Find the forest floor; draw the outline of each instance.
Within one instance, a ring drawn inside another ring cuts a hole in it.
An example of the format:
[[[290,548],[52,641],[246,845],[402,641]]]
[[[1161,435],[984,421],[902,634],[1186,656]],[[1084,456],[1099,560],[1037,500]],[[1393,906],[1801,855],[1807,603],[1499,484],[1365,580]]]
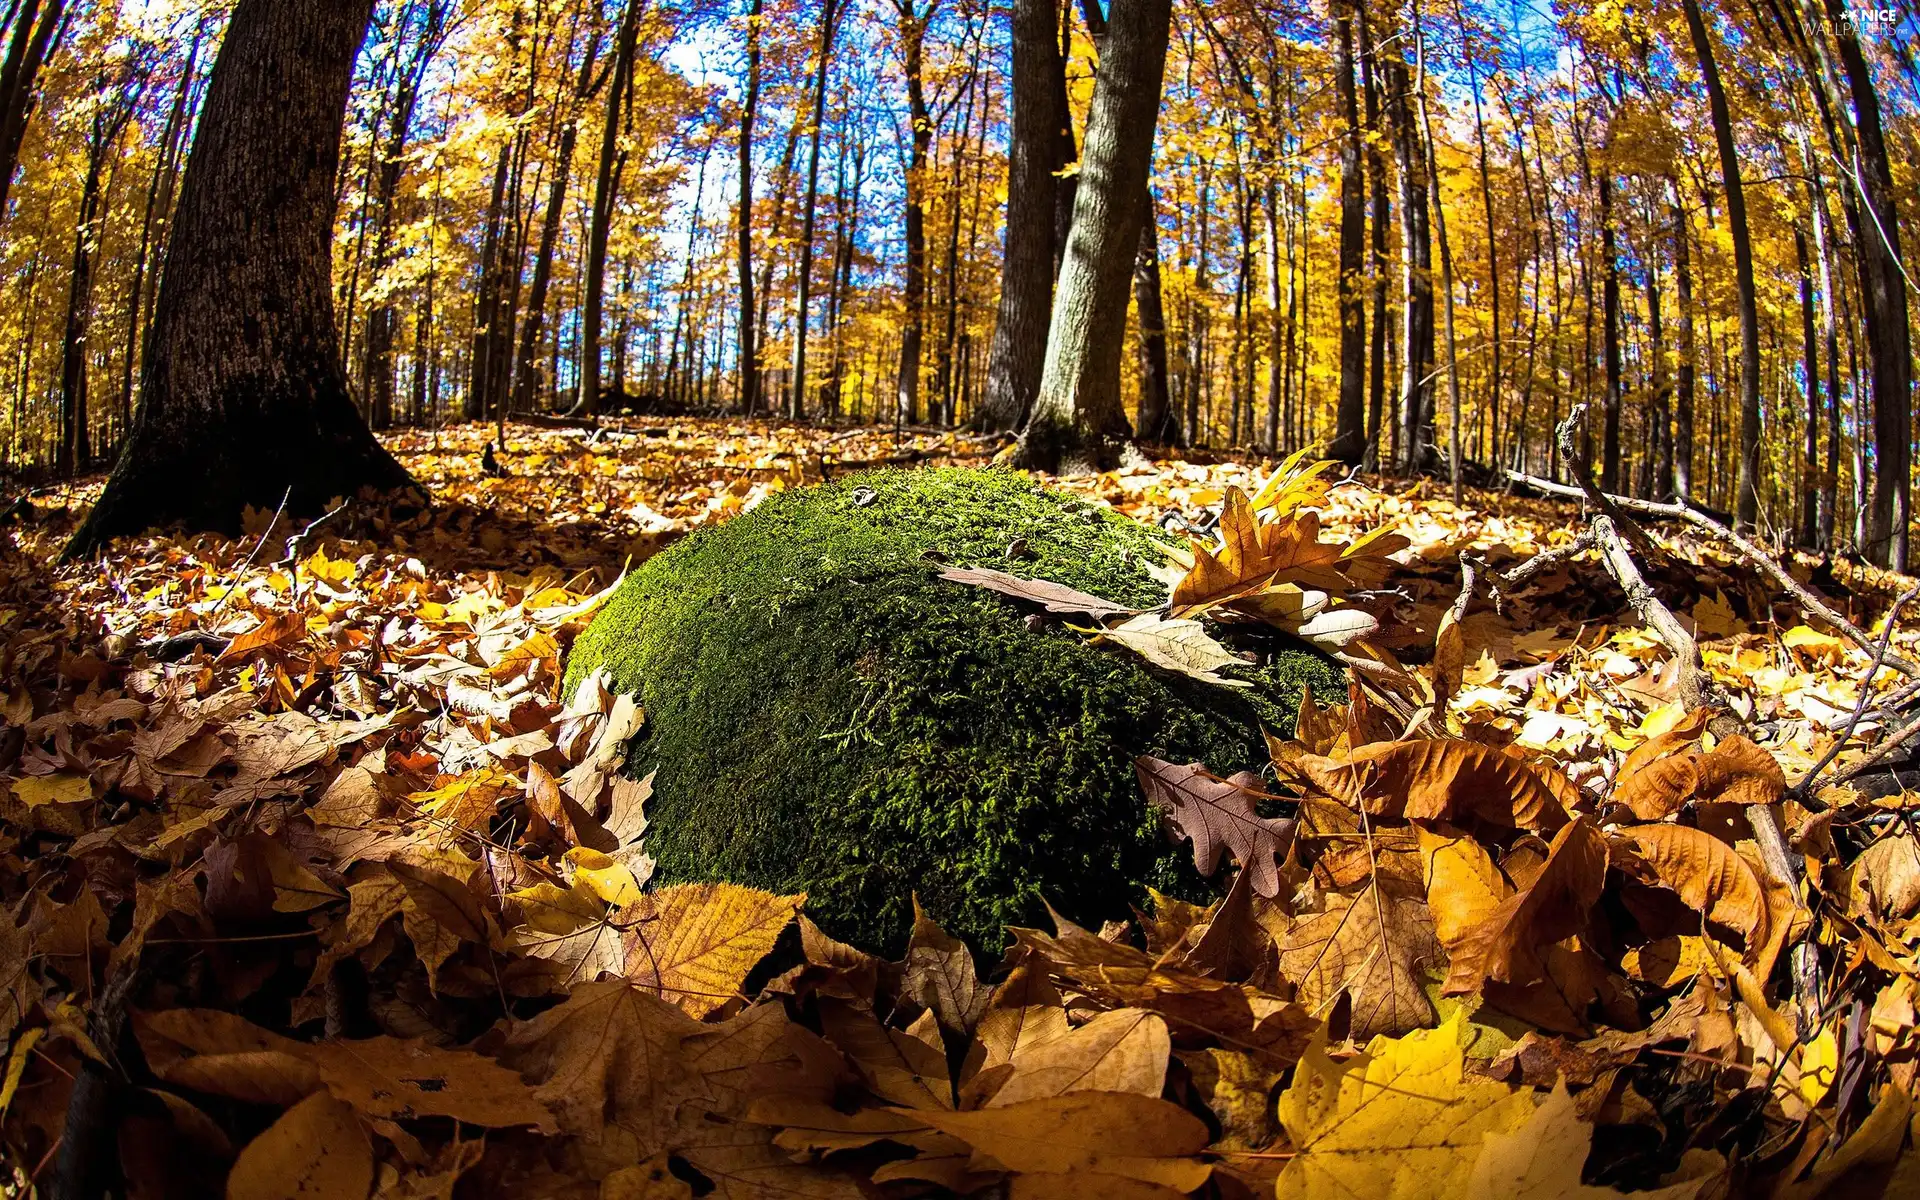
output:
[[[1280,865],[1278,890],[1246,872],[1208,909],[1161,898],[1130,927],[1025,931],[997,971],[923,920],[902,963],[884,963],[815,931],[800,899],[711,884],[643,890],[646,785],[621,774],[623,748],[645,715],[600,688],[560,695],[565,653],[625,570],[685,532],[738,515],[771,493],[870,465],[991,464],[1005,442],[947,434],[664,417],[615,421],[596,432],[513,424],[489,472],[485,425],[396,434],[387,442],[434,496],[430,512],[406,517],[351,503],[314,527],[251,513],[245,537],[144,537],[90,563],[55,564],[99,482],[34,495],[0,538],[0,1194],[81,1195],[89,1171],[124,1172],[130,1196],[354,1196],[804,1197],[968,1194],[1007,1185],[1015,1197],[1586,1195],[1660,1187],[1662,1196],[1915,1194],[1916,980],[1920,975],[1920,843],[1900,776],[1856,770],[1907,738],[1920,645],[1892,602],[1912,581],[1807,557],[1779,560],[1855,630],[1807,609],[1739,548],[1688,525],[1619,541],[1699,656],[1724,715],[1710,724],[1673,639],[1611,576],[1578,505],[1474,491],[1457,507],[1434,482],[1355,480],[1230,458],[1051,481],[1146,521],[1200,534],[1198,572],[1247,566],[1233,534],[1288,562],[1374,534],[1385,576],[1336,600],[1375,615],[1348,696],[1312,700],[1264,781],[1192,779],[1171,820],[1203,853]],[[807,961],[777,975],[757,967],[796,920]],[[1463,555],[1480,585],[1462,601]]]

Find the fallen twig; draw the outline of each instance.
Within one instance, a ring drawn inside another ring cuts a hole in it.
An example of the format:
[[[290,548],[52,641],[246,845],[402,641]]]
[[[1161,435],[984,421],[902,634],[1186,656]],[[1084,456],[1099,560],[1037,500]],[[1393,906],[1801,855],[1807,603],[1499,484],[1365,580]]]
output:
[[[1826,753],[1789,792],[1790,796],[1805,800],[1819,774],[1837,757],[1871,704],[1873,682],[1885,660],[1894,632],[1896,619],[1901,608],[1920,593],[1919,584],[1896,599],[1886,616],[1884,628],[1876,650],[1872,666],[1861,684],[1860,697],[1844,729]]]

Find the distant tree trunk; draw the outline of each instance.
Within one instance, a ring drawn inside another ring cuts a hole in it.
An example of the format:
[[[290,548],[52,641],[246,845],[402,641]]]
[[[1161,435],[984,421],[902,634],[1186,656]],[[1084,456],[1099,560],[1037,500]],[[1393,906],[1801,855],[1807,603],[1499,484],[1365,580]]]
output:
[[[1463,504],[1462,398],[1459,380],[1459,362],[1453,290],[1454,270],[1438,173],[1437,150],[1425,86],[1424,34],[1418,27],[1418,10],[1416,6],[1416,52],[1420,56],[1419,77],[1415,92],[1418,101],[1426,146],[1425,156],[1433,198],[1433,210],[1442,263],[1442,283],[1441,292],[1444,339],[1448,359],[1446,369],[1449,393],[1449,471],[1452,500],[1456,506]]]
[[[518,411],[532,411],[541,379],[537,364],[552,275],[554,255],[571,177],[572,161],[577,144],[578,122],[582,107],[591,95],[601,35],[597,28],[592,34],[574,88],[572,106],[561,117],[562,125],[550,169],[549,189],[526,310],[526,318],[522,324],[513,385],[513,407]]]
[[[1402,270],[1402,361],[1401,402],[1403,471],[1411,475],[1429,464],[1434,446],[1432,388],[1434,344],[1434,308],[1428,190],[1429,172],[1414,121],[1409,76],[1405,59],[1397,52],[1386,57],[1385,69],[1389,82],[1387,102],[1399,190]]]
[[[67,27],[65,0],[50,0],[43,10],[39,0],[19,0],[4,59],[0,59],[0,219],[5,218],[7,201],[29,118],[36,101],[39,74]]]
[[[986,387],[976,421],[988,430],[1017,429],[1023,424],[1038,388],[1045,355],[1055,270],[1055,214],[1061,130],[1067,121],[1057,29],[1057,11],[1053,0],[1015,0],[1013,11],[1012,127],[1010,136],[1006,234],[998,312],[988,360]]]
[[[852,291],[852,271],[860,214],[860,198],[865,172],[866,149],[863,142],[854,148],[852,187],[836,189],[836,257],[833,286],[829,301],[827,334],[831,348],[828,378],[823,397],[823,407],[829,415],[838,415],[842,409],[842,397],[846,368],[846,350],[843,329],[844,313]]]
[[[476,295],[469,385],[463,402],[463,415],[469,422],[485,418],[495,394],[495,379],[504,373],[504,364],[496,363],[496,351],[501,342],[496,326],[506,320],[503,305],[507,234],[504,209],[513,138],[499,149],[485,226]]]
[[[1862,550],[1873,562],[1902,571],[1909,566],[1912,370],[1906,279],[1902,271],[1898,215],[1879,102],[1868,63],[1840,4],[1827,0],[1828,22],[1852,103],[1855,168],[1849,181],[1862,202],[1845,206],[1852,220],[1872,395],[1871,426],[1874,459]]]
[[[751,415],[757,406],[759,376],[755,334],[754,288],[752,244],[753,234],[753,129],[757,113],[760,85],[762,0],[751,0],[748,15],[747,46],[747,76],[738,134],[739,201],[737,215],[738,329],[737,364],[741,413]]]
[[[804,416],[806,405],[807,352],[820,156],[820,145],[825,113],[826,87],[840,12],[840,0],[823,0],[815,66],[809,140],[807,177],[796,284],[796,321],[789,414],[797,420]]]
[[[1805,404],[1802,463],[1799,478],[1799,537],[1801,545],[1810,549],[1817,545],[1819,534],[1819,503],[1822,492],[1819,476],[1819,454],[1820,392],[1814,306],[1813,268],[1804,232],[1795,227],[1794,236],[1801,316],[1803,385]]]
[[[582,323],[583,348],[579,389],[573,411],[591,417],[596,414],[599,400],[606,261],[613,211],[626,158],[620,137],[622,115],[631,103],[632,67],[636,48],[638,20],[645,0],[627,0],[617,37],[615,59],[604,118],[586,254]]]
[[[1676,273],[1676,299],[1678,310],[1678,336],[1674,414],[1674,448],[1672,485],[1676,498],[1684,501],[1692,497],[1692,463],[1694,444],[1694,422],[1696,359],[1693,294],[1687,217],[1682,206],[1678,180],[1670,177],[1668,181],[1673,251]]]
[[[244,505],[310,515],[364,487],[390,489],[413,486],[409,475],[370,434],[352,402],[338,348],[330,283],[335,174],[352,65],[371,16],[373,0],[238,0],[211,78],[199,129],[186,169],[157,309],[139,416],[106,489],[67,549],[68,557],[90,552],[109,538],[175,519],[203,528],[238,530]]]
[[[1134,304],[1139,325],[1141,386],[1137,412],[1140,438],[1145,442],[1170,445],[1179,442],[1179,425],[1171,406],[1164,303],[1158,242],[1158,229],[1149,188],[1146,214],[1142,224],[1133,277]]]
[[[1110,21],[1087,126],[1071,231],[1053,306],[1040,389],[1022,441],[1021,457],[1027,465],[1046,470],[1117,462],[1119,445],[1132,434],[1121,403],[1119,375],[1123,345],[1114,332],[1124,327],[1131,269],[1137,253],[1171,22],[1171,0],[1133,0],[1117,8]]]
[[[920,375],[923,349],[926,290],[926,177],[934,130],[925,92],[924,50],[927,25],[937,9],[939,0],[931,0],[924,12],[916,10],[916,0],[895,0],[911,127],[905,186],[904,223],[905,246],[904,311],[899,356],[896,420],[907,425],[919,420]]]
[[[1809,169],[1809,195],[1813,217],[1812,226],[1820,279],[1819,286],[1826,392],[1826,464],[1820,480],[1817,543],[1821,550],[1830,554],[1834,551],[1837,523],[1841,394],[1839,385],[1837,324],[1833,290],[1834,284],[1825,192],[1818,170]],[[1811,165],[1811,153],[1804,153],[1803,158]]]
[[[99,99],[91,124],[79,211],[76,223],[67,309],[64,328],[61,385],[61,433],[57,465],[62,476],[71,476],[92,466],[92,445],[89,417],[88,365],[93,312],[94,262],[102,233],[103,177],[113,147],[132,112],[135,96],[125,93]]]
[[[1758,514],[1760,420],[1760,383],[1759,330],[1751,240],[1731,116],[1709,36],[1697,0],[1682,0],[1682,6],[1705,85],[1720,164],[1730,236],[1734,249],[1736,293],[1740,327],[1740,370],[1741,374],[1739,444],[1734,507],[1736,527],[1753,530]],[[1904,447],[1908,436],[1902,423],[1898,439]]]
[[[135,365],[141,353],[150,306],[153,259],[157,248],[165,243],[155,235],[170,211],[187,129],[186,113],[195,80],[202,35],[196,30],[161,137],[160,156],[150,180],[142,222],[140,243],[127,299],[117,437],[124,438],[132,423]]]
[[[1354,14],[1350,6],[1336,5],[1335,76],[1342,129],[1340,144],[1340,231],[1337,286],[1340,318],[1339,377],[1334,437],[1327,450],[1328,456],[1355,465],[1364,459],[1367,443],[1365,386],[1366,356],[1365,301],[1360,290],[1365,232],[1365,201],[1362,168],[1362,136],[1356,92],[1354,60]]]
[[[1374,49],[1365,4],[1357,2],[1354,23],[1358,28],[1365,101],[1365,115],[1367,132],[1366,185],[1371,205],[1369,274],[1371,289],[1372,313],[1369,350],[1369,399],[1365,464],[1374,469],[1387,457],[1382,454],[1386,397],[1388,324],[1388,226],[1391,219],[1391,198],[1387,188],[1385,159],[1379,147],[1381,120],[1378,83],[1374,71]]]
[[[1603,164],[1598,177],[1598,203],[1602,259],[1603,353],[1606,390],[1606,408],[1603,420],[1602,455],[1600,488],[1612,494],[1620,489],[1620,416],[1623,399],[1619,270],[1613,214],[1610,167]]]

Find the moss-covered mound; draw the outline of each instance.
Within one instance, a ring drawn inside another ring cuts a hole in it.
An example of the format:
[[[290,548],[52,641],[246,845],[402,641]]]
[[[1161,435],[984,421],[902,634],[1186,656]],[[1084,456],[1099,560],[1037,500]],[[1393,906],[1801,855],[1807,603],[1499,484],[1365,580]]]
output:
[[[1161,561],[1156,532],[1008,473],[959,470],[870,472],[772,498],[747,515],[685,539],[638,569],[580,639],[568,665],[568,687],[602,667],[616,690],[639,692],[648,721],[629,758],[636,771],[658,769],[646,843],[663,882],[721,879],[809,897],[807,910],[829,933],[873,949],[897,950],[911,923],[911,895],[950,930],[983,947],[1001,945],[1003,925],[1044,919],[1043,900],[1081,922],[1123,916],[1147,884],[1190,894],[1198,881],[1144,804],[1130,763],[1141,752],[1236,771],[1260,761],[1260,725],[1289,726],[1303,680],[1324,696],[1345,686],[1330,663],[1305,649],[1280,651],[1246,694],[1153,672],[1127,653],[1054,626],[1036,627],[1014,601],[937,578],[944,564],[997,566],[1145,607],[1166,595],[1142,564]]]

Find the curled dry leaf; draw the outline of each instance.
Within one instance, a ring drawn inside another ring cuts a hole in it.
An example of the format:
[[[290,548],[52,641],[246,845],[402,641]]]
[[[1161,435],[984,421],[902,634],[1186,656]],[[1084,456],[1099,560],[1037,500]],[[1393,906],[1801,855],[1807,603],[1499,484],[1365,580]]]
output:
[[[1496,827],[1548,831],[1562,827],[1580,800],[1578,789],[1557,767],[1527,759],[1514,750],[1454,739],[1424,739],[1364,745],[1342,759],[1310,755],[1292,755],[1275,766],[1306,788],[1377,816],[1394,816],[1416,821],[1475,821]]]
[[[1648,763],[1627,776],[1615,790],[1614,799],[1643,821],[1660,821],[1689,804],[1724,803],[1743,806],[1777,803],[1785,791],[1784,775],[1775,757],[1742,735],[1725,738],[1709,753],[1687,748]]]
[[[1587,924],[1605,883],[1607,852],[1605,842],[1585,817],[1576,817],[1555,835],[1544,865],[1529,887],[1505,899],[1483,920],[1462,933],[1453,947],[1450,971],[1443,990],[1449,996],[1476,992],[1486,980],[1523,984],[1540,979],[1547,973],[1540,949],[1576,933]]]
[[[1655,824],[1628,827],[1618,832],[1659,883],[1678,893],[1683,901],[1711,922],[1739,931],[1746,941],[1748,960],[1754,962],[1768,939],[1770,916],[1762,883],[1755,870],[1735,849],[1705,831],[1686,826]]]

